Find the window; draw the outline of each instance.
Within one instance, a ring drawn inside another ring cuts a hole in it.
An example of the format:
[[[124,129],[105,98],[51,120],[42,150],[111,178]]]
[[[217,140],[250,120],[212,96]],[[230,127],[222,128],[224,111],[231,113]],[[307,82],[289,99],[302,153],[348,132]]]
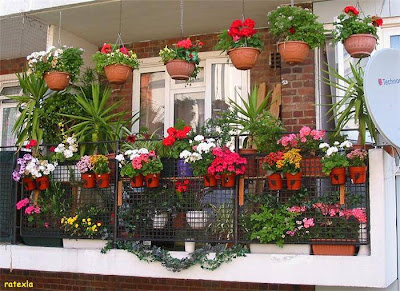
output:
[[[136,132],[140,129],[147,128],[153,133],[156,129],[159,134],[165,133],[168,128],[174,125],[177,119],[182,119],[194,129],[197,133],[206,120],[229,108],[228,101],[232,99],[240,104],[240,95],[247,99],[247,94],[249,90],[249,72],[237,70],[233,65],[228,63],[228,58],[219,52],[200,53],[201,62],[200,65],[201,70],[196,80],[189,85],[184,81],[172,80],[166,71],[164,66],[160,66],[160,58],[154,58],[143,59],[141,69],[134,71],[133,112],[141,111],[142,119],[139,124],[134,125],[133,131]]]
[[[16,106],[16,102],[6,97],[6,95],[21,95],[22,91],[17,82],[13,81],[9,82],[5,82],[1,83],[0,98],[0,128],[1,132],[0,141],[0,146],[14,146],[16,139],[12,133],[12,129],[18,117],[18,112]]]

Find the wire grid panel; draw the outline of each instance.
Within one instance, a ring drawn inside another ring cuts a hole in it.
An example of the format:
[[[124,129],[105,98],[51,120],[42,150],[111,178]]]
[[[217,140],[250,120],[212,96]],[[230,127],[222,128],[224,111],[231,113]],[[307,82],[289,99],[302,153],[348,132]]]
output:
[[[246,242],[258,240],[250,235],[254,231],[252,221],[252,214],[260,213],[263,205],[270,209],[276,209],[283,205],[292,211],[297,213],[293,230],[285,234],[284,242],[299,243],[309,243],[317,240],[323,243],[330,243],[334,242],[342,244],[369,244],[369,226],[368,175],[365,183],[355,184],[347,177],[343,185],[332,185],[329,177],[323,173],[320,158],[314,157],[304,157],[302,164],[302,176],[299,181],[302,185],[297,188],[298,184],[287,180],[285,175],[278,175],[277,180],[268,177],[262,166],[262,155],[249,155],[247,158],[248,164],[245,176],[244,204],[239,207],[239,242]],[[362,222],[349,216],[351,212],[361,217]],[[344,200],[344,205],[340,204],[341,195]],[[309,225],[312,217],[314,226]],[[351,219],[343,219],[347,214]]]
[[[0,241],[10,241],[12,235],[12,231],[13,225],[14,220],[12,219],[15,215],[15,208],[13,204],[14,200],[14,184],[11,175],[14,167],[15,161],[15,151],[0,151],[0,212]]]
[[[190,241],[213,242],[229,242],[233,240],[235,188],[213,187],[205,187],[203,177],[193,177],[190,170],[186,171],[177,166],[181,161],[169,159],[168,161],[164,160],[164,168],[163,172],[165,176],[161,176],[160,186],[153,188],[145,186],[136,188],[131,185],[129,181],[125,181],[123,185],[123,202],[119,209],[119,216],[118,239],[125,239],[151,241]]]
[[[31,201],[36,201],[36,206],[40,208],[40,213],[36,213],[28,214],[25,210],[21,212],[21,236],[48,237],[63,237],[84,238],[88,237],[107,238],[111,239],[113,230],[113,212],[115,188],[116,186],[115,179],[110,178],[110,185],[104,188],[99,188],[98,182],[93,188],[87,188],[81,178],[81,175],[74,162],[65,162],[57,166],[51,178],[50,187],[46,190],[23,191],[23,198],[31,198]],[[96,225],[95,231],[87,231],[87,227],[92,227]],[[68,218],[75,218],[73,223],[67,223]]]

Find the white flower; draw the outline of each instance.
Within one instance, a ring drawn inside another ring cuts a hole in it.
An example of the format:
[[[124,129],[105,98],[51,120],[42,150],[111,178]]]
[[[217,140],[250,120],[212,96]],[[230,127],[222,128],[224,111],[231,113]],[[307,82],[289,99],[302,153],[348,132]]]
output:
[[[215,139],[213,138],[209,138],[205,141],[208,143],[212,143],[215,142]]]
[[[335,141],[334,144],[336,146],[338,146],[340,143],[337,141]]]
[[[116,155],[115,159],[120,162],[124,161],[124,157],[123,154],[119,154],[117,155]]]
[[[69,150],[65,150],[64,153],[65,158],[67,158],[67,159],[72,157],[73,156],[73,152]]]
[[[64,144],[60,144],[55,148],[55,152],[58,153],[62,153],[65,149],[65,145]]]
[[[148,149],[144,148],[142,148],[138,150],[138,153],[141,154],[148,154],[149,153]]]
[[[189,158],[190,163],[191,162],[194,162],[202,159],[202,156],[198,153],[193,153]]]
[[[180,157],[181,159],[185,159],[191,156],[191,152],[187,151],[189,150],[185,150],[180,153]]]
[[[338,148],[336,147],[332,147],[328,148],[328,149],[326,153],[327,156],[329,156],[333,154],[334,153],[338,152]]]
[[[200,135],[198,135],[194,137],[194,140],[197,141],[203,141],[204,140],[204,136]]]
[[[51,172],[55,170],[55,166],[53,164],[49,164],[47,167],[47,169],[50,173]]]
[[[192,144],[194,142],[191,140],[189,140],[189,144]]]
[[[348,148],[352,147],[352,143],[350,141],[347,140],[343,142],[340,144],[341,149],[342,148]]]
[[[327,143],[322,143],[319,145],[319,149],[321,149],[329,147],[329,144]]]
[[[72,137],[68,137],[66,141],[67,143],[71,145],[76,143],[76,138]]]

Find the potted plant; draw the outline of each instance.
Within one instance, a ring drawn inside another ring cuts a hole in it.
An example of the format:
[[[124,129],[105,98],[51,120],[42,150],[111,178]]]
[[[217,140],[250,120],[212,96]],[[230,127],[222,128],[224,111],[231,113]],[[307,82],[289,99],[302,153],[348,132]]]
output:
[[[366,160],[368,154],[367,151],[360,149],[355,149],[346,155],[347,158],[349,162],[349,173],[352,183],[357,184],[361,184],[366,182],[366,179],[367,167],[365,164],[365,158]]]
[[[204,180],[205,187],[215,187],[217,184],[217,180],[215,176],[208,173],[208,168],[211,164],[215,156],[212,153],[212,149],[216,147],[216,144],[214,143],[214,139],[205,139],[202,135],[198,135],[193,138],[195,139],[190,141],[192,145],[193,152],[186,150],[182,151],[179,158],[184,159],[184,162],[189,164],[193,170],[195,176],[202,176]]]
[[[28,73],[33,73],[40,77],[43,77],[47,85],[51,90],[58,91],[64,90],[69,85],[69,81],[73,81],[80,75],[80,68],[83,64],[82,53],[83,55],[83,49],[64,46],[57,48],[51,46],[46,51],[34,52],[31,55],[27,56],[28,64]]]
[[[216,50],[221,50],[226,51],[235,67],[240,70],[247,70],[253,68],[264,45],[259,34],[255,28],[255,22],[251,19],[246,19],[244,20],[234,20],[228,30],[224,30],[218,37],[219,41],[215,47]]]
[[[200,70],[199,66],[200,60],[198,53],[203,44],[200,40],[193,42],[188,38],[177,42],[179,43],[174,44],[172,48],[165,47],[164,49],[160,50],[159,54],[163,62],[166,66],[167,71],[173,80],[182,80],[195,79]]]
[[[367,221],[365,210],[358,208],[346,208],[342,207],[338,204],[328,204],[319,202],[313,204],[315,226],[310,229],[310,235],[312,238],[312,247],[314,255],[345,255],[350,256],[355,254],[356,247],[355,244],[359,237],[360,223],[366,223]]]
[[[204,229],[208,227],[210,218],[209,213],[205,209],[206,205],[203,201],[201,193],[195,192],[192,190],[183,194],[184,196],[185,209],[187,210],[186,215],[186,220],[189,226],[193,229]]]
[[[223,187],[231,188],[235,186],[236,182],[236,175],[240,175],[244,174],[246,169],[245,166],[247,163],[246,159],[242,157],[237,153],[233,152],[227,148],[222,148],[216,147],[212,149],[212,153],[215,157],[208,169],[208,173],[211,175],[221,175],[221,183]]]
[[[279,39],[278,45],[279,53],[286,63],[293,64],[302,63],[308,55],[309,50],[319,47],[324,43],[325,38],[323,25],[317,21],[317,16],[313,14],[310,10],[295,6],[281,6],[268,14],[268,19],[270,32],[277,38]]]
[[[376,45],[378,37],[377,34],[377,27],[381,27],[383,22],[380,17],[374,16],[366,16],[361,18],[358,10],[353,6],[347,6],[344,10],[345,14],[340,14],[334,24],[334,28],[332,32],[334,41],[337,42],[342,41],[346,50],[353,58],[362,58],[369,57]]]
[[[279,151],[277,152],[272,152],[265,156],[263,160],[263,166],[266,171],[269,190],[281,190],[283,186],[283,183],[280,169],[277,168],[277,162],[283,159],[283,152]]]
[[[24,186],[25,191],[32,191],[37,189],[41,191],[47,190],[50,185],[49,175],[56,169],[57,163],[51,163],[47,160],[40,160],[33,157],[29,154],[25,154],[22,158],[17,159],[17,165],[12,174],[13,181],[20,181],[21,178],[23,178]]]
[[[58,144],[56,148],[50,148],[50,152],[53,152],[52,159],[60,163],[67,161],[75,161],[79,159],[78,150],[78,145],[74,136],[69,136],[71,137],[64,136],[63,142]],[[71,178],[69,179],[77,180],[77,174],[79,170],[76,165],[70,165],[58,165],[53,174],[53,181],[61,181],[66,180],[66,177]]]
[[[96,176],[96,183],[98,188],[108,188],[110,185],[110,175],[111,169],[110,171],[108,159],[106,156],[102,155],[91,155],[89,159],[90,162],[93,166],[93,170]]]
[[[185,194],[189,189],[190,185],[190,181],[186,179],[184,180],[179,180],[175,182],[175,188],[177,199],[177,212],[174,216],[173,221],[173,227],[176,229],[184,229],[186,225],[186,211],[189,207],[190,203],[187,198],[188,198],[186,194]]]
[[[302,155],[301,166],[302,172],[304,176],[314,177],[323,176],[321,158],[319,155],[321,150],[319,148],[319,144],[321,144],[322,140],[325,136],[325,131],[312,129],[304,125],[297,134],[289,134],[282,137],[278,140],[278,144],[283,146],[284,148],[289,149],[293,147],[299,148]]]
[[[100,73],[105,73],[109,83],[114,84],[121,85],[125,83],[131,75],[133,69],[139,69],[139,62],[136,55],[133,51],[129,50],[123,46],[105,43],[99,52],[95,53],[92,58],[96,63],[96,70]]]
[[[81,174],[81,179],[83,186],[83,188],[87,189],[94,188],[96,185],[96,177],[94,171],[94,167],[92,163],[91,162],[91,157],[87,155],[84,155],[76,165],[78,169]]]
[[[278,160],[276,165],[277,169],[285,173],[285,177],[287,182],[287,186],[289,190],[300,190],[302,182],[301,164],[302,157],[300,153],[300,149],[291,149],[283,154],[282,159]]]
[[[144,183],[144,178],[142,172],[143,165],[149,158],[149,151],[145,148],[140,148],[142,149],[127,150],[124,154],[120,154],[115,157],[119,162],[121,166],[121,171],[120,173],[122,177],[127,176],[130,178],[130,183],[132,188],[136,188],[143,187]]]
[[[147,188],[155,188],[159,186],[160,180],[160,172],[161,172],[163,168],[163,164],[161,162],[160,158],[156,155],[154,151],[149,151],[148,154],[144,154],[146,153],[140,154],[143,156],[142,167],[142,174],[145,178]]]
[[[330,144],[324,143],[320,144],[320,149],[322,149],[325,155],[322,159],[323,168],[323,172],[329,176],[330,174],[331,184],[338,185],[345,184],[346,178],[346,168],[349,164],[343,151],[347,148],[349,148],[353,145],[349,141],[345,141],[341,143],[335,141],[333,146],[328,145]]]
[[[285,239],[289,234],[296,229],[296,225],[295,221],[298,213],[289,211],[288,207],[286,205],[282,205],[271,207],[268,205],[262,205],[258,212],[251,214],[250,219],[250,228],[251,234],[250,238],[254,241],[256,240],[259,243],[250,243],[250,249],[251,253],[264,253],[275,254],[279,253],[292,254],[310,254],[310,247],[306,245],[301,245],[285,244]]]

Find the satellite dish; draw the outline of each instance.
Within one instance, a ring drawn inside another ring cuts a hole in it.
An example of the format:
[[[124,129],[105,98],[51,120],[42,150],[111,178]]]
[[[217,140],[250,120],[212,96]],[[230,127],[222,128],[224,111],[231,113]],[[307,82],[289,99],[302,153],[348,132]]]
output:
[[[395,147],[400,148],[400,50],[394,49],[383,49],[376,52],[369,61],[366,67],[364,77],[364,89],[367,108],[380,134]]]

